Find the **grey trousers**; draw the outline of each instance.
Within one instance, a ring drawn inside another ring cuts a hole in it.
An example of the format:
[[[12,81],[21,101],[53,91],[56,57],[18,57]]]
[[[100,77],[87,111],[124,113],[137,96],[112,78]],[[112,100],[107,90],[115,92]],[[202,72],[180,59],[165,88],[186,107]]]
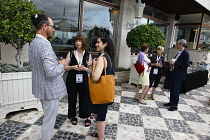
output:
[[[42,140],[51,140],[53,133],[53,129],[55,124],[58,108],[59,99],[56,99],[52,100],[41,100],[42,108],[43,108],[44,116],[42,125],[41,134]]]

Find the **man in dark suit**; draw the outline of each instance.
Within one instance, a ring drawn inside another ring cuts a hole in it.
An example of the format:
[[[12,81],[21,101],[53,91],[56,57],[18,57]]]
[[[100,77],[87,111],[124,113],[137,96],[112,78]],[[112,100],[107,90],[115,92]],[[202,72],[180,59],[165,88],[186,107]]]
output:
[[[187,45],[187,41],[183,39],[179,40],[178,39],[176,46],[177,47],[179,51],[175,58],[170,61],[171,66],[172,66],[171,70],[170,81],[170,102],[163,105],[165,106],[169,106],[169,111],[174,111],[178,109],[178,105],[179,99],[180,89],[182,81],[185,80],[187,74],[187,70],[189,63],[189,54],[185,49],[185,48]]]

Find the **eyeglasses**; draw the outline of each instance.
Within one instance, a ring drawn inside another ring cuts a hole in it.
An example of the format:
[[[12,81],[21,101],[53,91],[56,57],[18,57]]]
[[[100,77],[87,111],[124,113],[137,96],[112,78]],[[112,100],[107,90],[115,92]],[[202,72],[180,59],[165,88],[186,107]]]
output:
[[[45,24],[48,26],[53,27],[51,28],[55,29],[53,25]]]

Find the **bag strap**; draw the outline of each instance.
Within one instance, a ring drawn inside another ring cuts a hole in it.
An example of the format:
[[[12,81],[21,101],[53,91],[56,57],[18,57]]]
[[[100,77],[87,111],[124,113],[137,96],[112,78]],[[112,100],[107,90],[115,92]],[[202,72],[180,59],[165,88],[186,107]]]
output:
[[[105,66],[106,68],[105,62],[105,58],[106,57],[102,56],[104,61],[104,67],[105,77],[106,75],[106,69]]]

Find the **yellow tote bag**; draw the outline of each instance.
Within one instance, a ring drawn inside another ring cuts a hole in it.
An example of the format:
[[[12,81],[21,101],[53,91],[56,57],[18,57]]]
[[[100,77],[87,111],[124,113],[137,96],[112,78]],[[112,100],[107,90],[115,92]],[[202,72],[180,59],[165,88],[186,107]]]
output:
[[[114,75],[106,75],[106,69],[104,65],[104,67],[105,75],[100,77],[101,78],[97,81],[96,82],[92,80],[92,76],[88,77],[89,87],[89,91],[91,100],[93,104],[102,104],[114,102],[115,92],[115,84]],[[105,62],[104,63],[105,65]]]

